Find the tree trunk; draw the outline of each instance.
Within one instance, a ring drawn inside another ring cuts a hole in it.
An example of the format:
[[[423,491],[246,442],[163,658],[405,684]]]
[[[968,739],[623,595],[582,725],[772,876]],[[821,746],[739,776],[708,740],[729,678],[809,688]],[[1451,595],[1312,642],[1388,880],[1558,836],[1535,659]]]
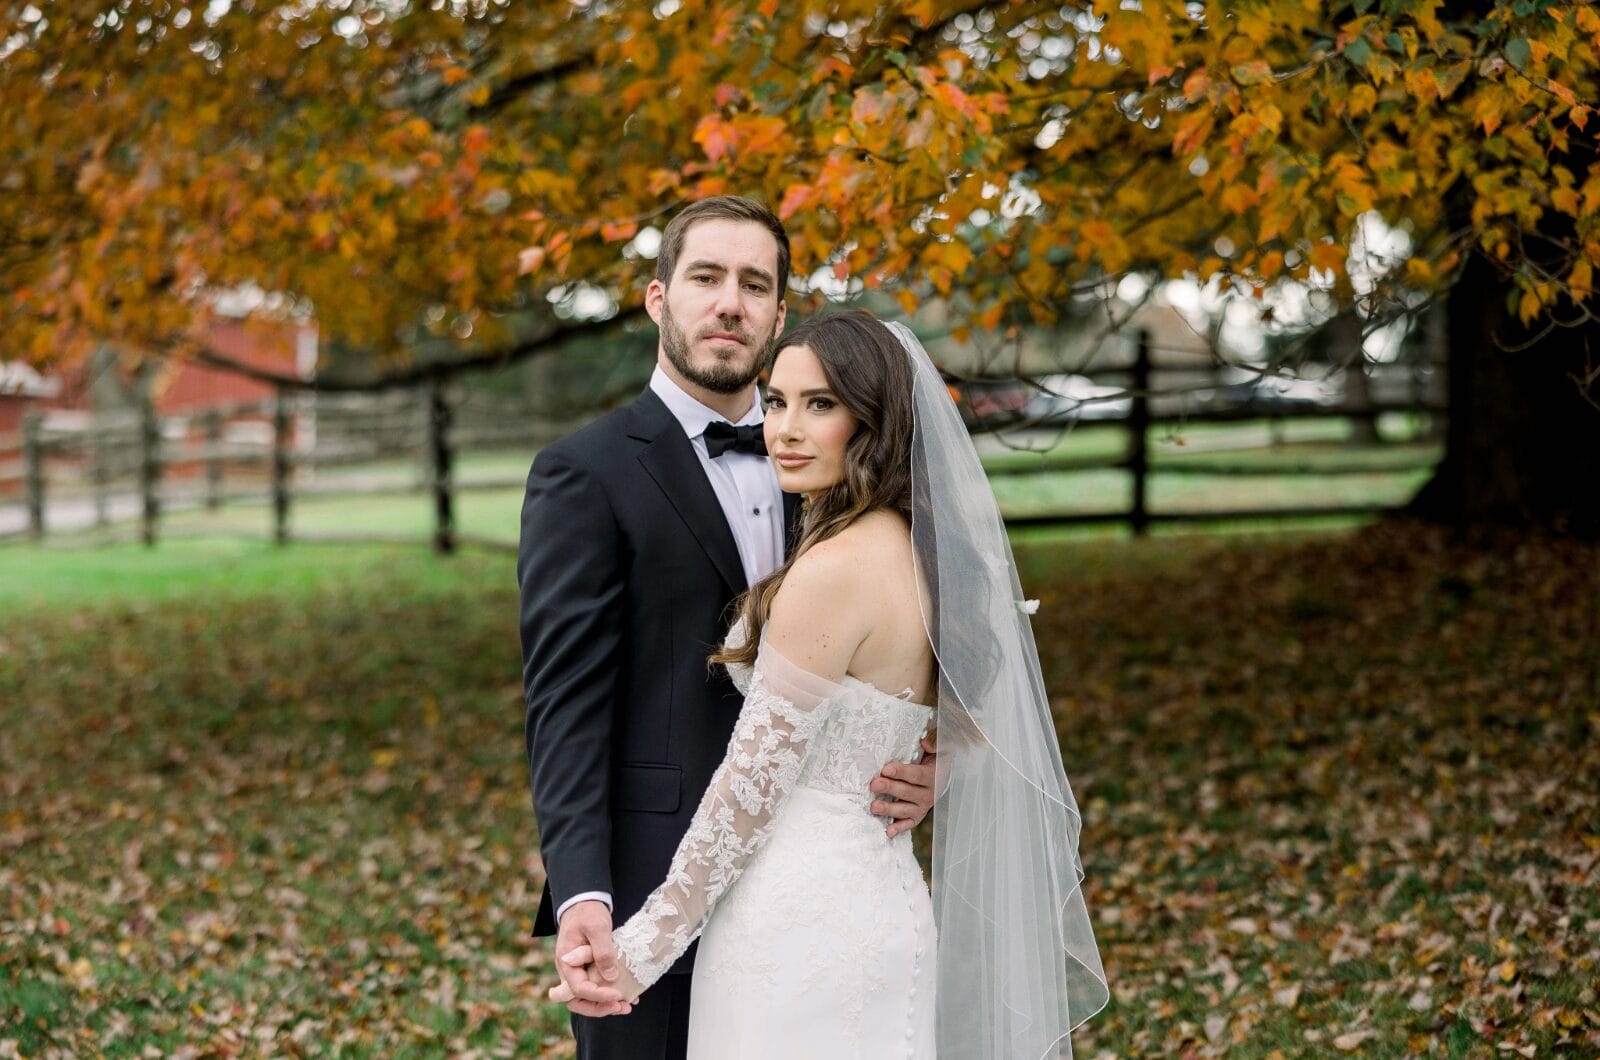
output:
[[[1557,326],[1539,334],[1546,321],[1536,319],[1533,332],[1523,327],[1505,305],[1509,286],[1490,262],[1474,252],[1448,299],[1448,421],[1445,456],[1434,476],[1413,501],[1410,509],[1420,517],[1460,527],[1487,525],[1538,526],[1587,537],[1600,537],[1600,383],[1592,374],[1600,365],[1600,326],[1592,319],[1578,327]],[[1578,315],[1569,301],[1556,306],[1556,317],[1570,320]]]

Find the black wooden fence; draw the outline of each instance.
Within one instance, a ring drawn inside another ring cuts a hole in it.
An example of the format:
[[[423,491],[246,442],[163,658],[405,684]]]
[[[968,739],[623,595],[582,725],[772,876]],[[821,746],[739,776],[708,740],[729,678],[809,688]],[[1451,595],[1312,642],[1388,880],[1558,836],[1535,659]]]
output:
[[[11,530],[0,522],[0,535],[41,539],[54,528],[50,513],[64,503],[78,506],[78,526],[104,526],[136,517],[144,542],[156,542],[164,515],[180,508],[209,508],[240,502],[266,502],[273,539],[288,542],[294,502],[305,497],[424,493],[432,496],[434,548],[448,554],[464,539],[456,527],[456,498],[463,490],[520,488],[522,475],[461,481],[456,472],[463,452],[495,450],[527,455],[577,424],[535,416],[525,404],[463,395],[451,380],[437,380],[421,388],[360,395],[319,395],[284,389],[271,400],[213,408],[191,416],[158,416],[148,401],[133,411],[73,427],[54,426],[37,412],[26,413],[20,434],[0,437],[0,512],[12,510]],[[998,464],[991,476],[1101,470],[1125,471],[1132,481],[1129,504],[1112,510],[1010,516],[1013,528],[1123,522],[1138,536],[1157,523],[1363,514],[1384,511],[1382,502],[1201,511],[1152,509],[1148,491],[1154,475],[1337,475],[1414,470],[1428,462],[1259,464],[1194,459],[1153,461],[1149,441],[1152,429],[1206,423],[1341,418],[1368,424],[1384,412],[1423,413],[1440,420],[1439,381],[1403,388],[1400,396],[1325,405],[1259,407],[1214,399],[1221,386],[1215,370],[1154,366],[1148,345],[1142,340],[1130,369],[1096,377],[1126,389],[1126,414],[1110,422],[1126,436],[1120,455],[1098,458],[1040,458]],[[410,474],[361,475],[362,468],[406,460]],[[329,477],[329,468],[355,472]]]

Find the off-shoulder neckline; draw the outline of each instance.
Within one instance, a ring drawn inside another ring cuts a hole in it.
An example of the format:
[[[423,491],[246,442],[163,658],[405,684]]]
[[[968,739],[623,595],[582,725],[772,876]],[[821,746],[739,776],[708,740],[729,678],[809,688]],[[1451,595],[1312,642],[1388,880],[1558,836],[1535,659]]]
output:
[[[844,676],[844,682],[872,692],[879,696],[907,706],[914,707],[930,713],[936,712],[936,707],[909,699],[914,689],[907,687],[901,694],[890,693],[871,683],[847,673]]]

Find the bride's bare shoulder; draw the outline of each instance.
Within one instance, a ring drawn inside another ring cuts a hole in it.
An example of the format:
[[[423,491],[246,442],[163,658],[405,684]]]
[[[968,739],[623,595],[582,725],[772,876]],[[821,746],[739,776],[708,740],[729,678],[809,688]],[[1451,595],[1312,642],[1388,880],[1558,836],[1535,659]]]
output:
[[[767,630],[772,643],[796,664],[834,680],[845,672],[857,649],[884,620],[886,612],[904,601],[915,576],[909,528],[899,515],[874,512],[862,517],[829,539],[812,546],[794,560],[773,600]]]
[[[892,513],[872,511],[833,536],[812,546],[795,559],[786,575],[780,595],[787,595],[792,600],[803,598],[814,605],[821,596],[838,603],[872,594],[905,563],[909,562],[911,546],[909,528],[902,518]]]
[[[828,580],[864,575],[869,582],[876,582],[891,573],[883,564],[901,560],[908,561],[911,554],[911,535],[908,523],[895,512],[877,510],[864,515],[830,538],[812,547],[795,560],[788,576],[816,577]]]

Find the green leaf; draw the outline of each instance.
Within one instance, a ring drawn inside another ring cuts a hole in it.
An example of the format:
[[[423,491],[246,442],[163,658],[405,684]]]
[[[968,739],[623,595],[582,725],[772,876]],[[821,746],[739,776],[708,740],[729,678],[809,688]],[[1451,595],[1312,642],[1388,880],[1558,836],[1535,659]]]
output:
[[[1360,69],[1365,69],[1372,56],[1371,48],[1365,39],[1358,37],[1344,48],[1343,53],[1347,60]]]
[[[1514,68],[1520,71],[1525,68],[1531,57],[1530,45],[1524,38],[1515,38],[1508,42],[1504,49],[1505,58]]]

